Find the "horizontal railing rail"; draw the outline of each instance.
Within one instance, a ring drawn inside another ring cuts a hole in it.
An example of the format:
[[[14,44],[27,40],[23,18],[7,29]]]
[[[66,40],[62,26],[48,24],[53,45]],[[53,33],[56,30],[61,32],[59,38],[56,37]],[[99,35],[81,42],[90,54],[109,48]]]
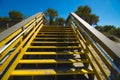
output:
[[[2,75],[8,66],[10,63],[11,65],[12,60],[14,59],[16,55],[18,55],[22,49],[23,47],[24,49],[25,45],[29,40],[35,32],[36,31],[43,26],[44,23],[47,23],[47,20],[43,13],[38,13],[28,18],[13,26],[6,30],[1,33],[0,34],[0,75]]]
[[[86,52],[88,57],[91,62],[91,64],[96,73],[97,78],[100,80],[106,79],[106,80],[110,79],[108,80],[119,80],[120,78],[120,46],[119,46],[114,42],[109,39],[86,22],[77,15],[75,13],[71,13],[68,18],[66,22],[67,27],[68,26],[71,26],[74,30],[78,36],[79,40],[83,46],[84,51]],[[101,74],[105,76],[102,76],[101,77],[100,73],[103,73]],[[94,61],[91,60],[94,59]],[[96,66],[97,64],[97,68]],[[104,65],[101,65],[102,64]]]

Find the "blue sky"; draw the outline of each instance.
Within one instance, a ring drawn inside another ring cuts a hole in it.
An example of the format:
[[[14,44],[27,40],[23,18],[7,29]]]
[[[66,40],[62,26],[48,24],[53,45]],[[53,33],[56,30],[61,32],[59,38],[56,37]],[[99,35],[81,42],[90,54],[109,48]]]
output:
[[[60,16],[66,18],[68,17],[66,16],[68,16],[70,12],[74,12],[77,8],[78,6],[82,6],[87,5],[92,9],[92,13],[93,13],[99,16],[99,20],[98,25],[115,25],[116,27],[120,27],[120,0],[0,0],[0,16],[8,16],[8,12],[12,10],[16,10],[21,12],[22,13],[26,16],[30,16],[38,12],[42,12],[46,10],[48,8],[52,8],[58,11],[59,15]]]

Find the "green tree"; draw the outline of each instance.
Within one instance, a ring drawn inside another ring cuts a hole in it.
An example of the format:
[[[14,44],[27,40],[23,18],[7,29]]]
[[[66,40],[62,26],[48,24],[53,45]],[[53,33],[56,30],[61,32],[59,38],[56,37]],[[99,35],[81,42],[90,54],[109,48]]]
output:
[[[103,26],[101,26],[97,25],[96,27],[95,25],[95,29],[97,29],[99,31],[103,31]]]
[[[109,32],[110,34],[115,35],[118,37],[120,37],[120,28],[114,28],[116,29],[111,29]]]
[[[49,18],[49,24],[52,25],[54,24],[55,20],[56,17],[57,19],[58,13],[56,10],[49,8],[45,11],[45,15]]]
[[[65,22],[65,19],[61,17],[60,18],[56,18],[56,19],[55,21],[56,25],[64,26]]]
[[[15,11],[10,11],[9,14],[9,16],[11,20],[13,23],[14,24],[18,23],[18,22],[22,21],[23,17],[23,14],[21,12]]]
[[[96,26],[95,28],[100,31],[104,32],[108,32],[113,29],[115,29],[115,26],[111,25],[107,25],[103,26]]]
[[[11,22],[9,17],[0,17],[0,28],[5,28],[9,27],[10,22]]]
[[[88,6],[79,6],[75,12],[76,14],[87,22],[91,25],[97,25],[98,20],[99,22],[99,17],[94,14],[91,13],[91,8]]]
[[[103,30],[108,32],[109,31],[113,29],[114,29],[116,28],[112,25],[105,25],[104,27],[103,25]]]

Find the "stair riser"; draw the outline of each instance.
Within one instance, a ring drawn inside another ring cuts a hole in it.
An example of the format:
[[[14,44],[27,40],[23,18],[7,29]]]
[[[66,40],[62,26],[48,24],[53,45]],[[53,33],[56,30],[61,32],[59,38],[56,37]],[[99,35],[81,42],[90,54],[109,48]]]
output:
[[[42,59],[71,59],[75,56],[71,55],[24,55],[22,59],[39,59],[37,60]]]
[[[52,63],[46,64],[20,64],[20,62],[16,68],[17,69],[52,69],[56,70],[57,68],[58,71],[62,70],[66,71],[71,69],[69,68],[74,68],[73,63],[68,63],[54,64],[55,63],[51,64]],[[83,67],[79,67],[77,68],[81,68]]]

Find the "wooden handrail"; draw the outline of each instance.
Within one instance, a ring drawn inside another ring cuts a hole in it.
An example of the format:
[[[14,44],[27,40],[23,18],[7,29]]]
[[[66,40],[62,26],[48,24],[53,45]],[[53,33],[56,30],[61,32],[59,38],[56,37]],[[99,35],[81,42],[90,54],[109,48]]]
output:
[[[71,13],[70,16],[72,16],[81,26],[84,30],[86,30],[87,33],[90,34],[91,37],[96,41],[97,41],[97,43],[101,44],[101,45],[107,52],[111,52],[107,54],[113,55],[111,56],[114,58],[118,58],[120,61],[120,46],[116,45],[118,44],[114,42],[108,38],[100,32],[86,22],[74,13]]]
[[[47,20],[43,13],[39,12],[41,13],[38,13],[34,15],[33,16],[28,18],[17,24],[6,30],[1,33],[0,34],[0,66],[1,64],[0,69],[0,74],[1,76],[7,67],[10,61],[15,58],[15,55],[18,54],[19,51],[23,49],[22,48],[26,41],[27,42],[33,33],[34,35],[34,31],[41,27],[44,23],[44,19],[46,19],[47,22]]]
[[[113,76],[114,75],[116,78],[116,80],[118,80],[120,76],[120,46],[116,45],[118,44],[114,42],[108,38],[100,32],[95,29],[95,28],[90,25],[85,21],[79,17],[79,16],[74,13],[70,13],[70,14],[66,22],[66,25],[69,26],[74,26],[75,30],[77,27],[79,31],[80,29],[79,33],[81,31],[86,35],[84,36],[83,34],[83,37],[88,36],[86,37],[90,39],[87,40],[91,40],[89,41],[96,45],[97,46],[93,46],[97,48],[95,49],[99,49],[102,53],[102,55],[104,55],[106,59],[110,62],[110,65],[112,65],[112,69],[113,68],[111,72]],[[103,57],[100,56],[101,60]],[[87,42],[88,44],[90,43],[88,42]],[[98,55],[99,57],[99,54]],[[112,73],[113,72],[115,73]]]

